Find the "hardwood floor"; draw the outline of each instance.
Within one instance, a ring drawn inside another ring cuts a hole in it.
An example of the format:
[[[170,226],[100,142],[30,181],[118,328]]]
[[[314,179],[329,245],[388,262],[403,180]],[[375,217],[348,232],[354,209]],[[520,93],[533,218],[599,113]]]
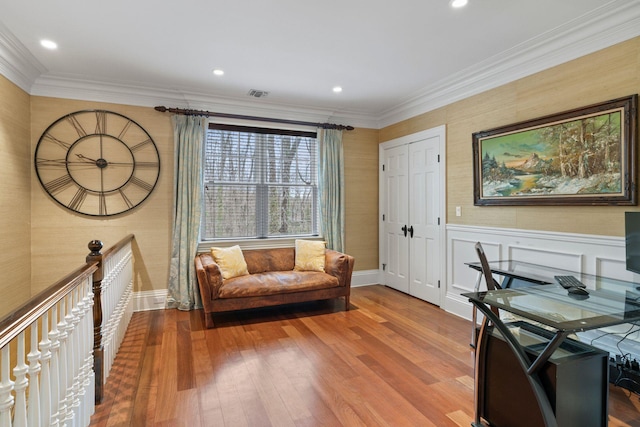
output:
[[[105,388],[105,399],[92,418],[91,426],[278,426],[470,426],[473,415],[473,353],[468,345],[470,323],[427,303],[382,286],[352,288],[351,311],[343,311],[343,300],[317,302],[216,316],[216,329],[204,329],[201,312],[155,311],[135,313]],[[610,387],[609,426],[640,426],[640,399],[619,388]]]

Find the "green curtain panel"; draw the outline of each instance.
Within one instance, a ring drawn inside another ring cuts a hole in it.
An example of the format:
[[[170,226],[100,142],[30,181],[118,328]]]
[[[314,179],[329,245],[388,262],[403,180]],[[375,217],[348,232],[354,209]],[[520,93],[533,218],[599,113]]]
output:
[[[173,115],[172,120],[174,128],[174,143],[175,151],[174,174],[174,219],[172,237],[167,305],[171,308],[177,308],[181,310],[189,310],[202,307],[201,299],[199,293],[194,263],[199,237],[201,213],[201,188],[203,168],[202,161],[207,122],[206,118],[193,116],[179,115]]]
[[[320,134],[320,158],[319,179],[321,223],[323,234],[329,248],[344,253],[344,165],[342,137],[342,131],[333,129],[321,129]]]

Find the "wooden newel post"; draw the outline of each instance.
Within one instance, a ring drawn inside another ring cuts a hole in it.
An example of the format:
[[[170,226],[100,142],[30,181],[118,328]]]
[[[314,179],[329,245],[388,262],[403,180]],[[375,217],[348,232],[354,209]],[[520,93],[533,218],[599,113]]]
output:
[[[93,275],[93,286],[94,302],[93,309],[94,341],[93,353],[94,361],[95,383],[95,404],[101,404],[104,394],[103,389],[104,377],[103,369],[104,349],[102,341],[102,329],[103,317],[101,301],[101,286],[103,278],[103,256],[100,251],[104,244],[99,240],[93,240],[87,245],[91,252],[86,258],[86,263],[98,262],[98,268]]]

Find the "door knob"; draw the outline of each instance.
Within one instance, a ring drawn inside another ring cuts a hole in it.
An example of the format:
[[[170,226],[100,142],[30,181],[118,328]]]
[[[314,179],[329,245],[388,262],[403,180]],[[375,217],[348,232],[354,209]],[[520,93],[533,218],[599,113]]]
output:
[[[414,229],[413,226],[410,226],[408,230],[411,238],[413,238]]]
[[[407,232],[408,230],[406,225],[404,225],[401,229],[404,233],[405,238],[407,236]]]

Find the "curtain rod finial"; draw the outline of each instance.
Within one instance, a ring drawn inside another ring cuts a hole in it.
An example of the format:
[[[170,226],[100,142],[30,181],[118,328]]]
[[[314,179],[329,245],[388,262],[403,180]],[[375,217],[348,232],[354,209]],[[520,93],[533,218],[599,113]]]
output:
[[[166,107],[162,106],[156,106],[154,109],[157,111],[162,112],[166,112],[168,109]]]

